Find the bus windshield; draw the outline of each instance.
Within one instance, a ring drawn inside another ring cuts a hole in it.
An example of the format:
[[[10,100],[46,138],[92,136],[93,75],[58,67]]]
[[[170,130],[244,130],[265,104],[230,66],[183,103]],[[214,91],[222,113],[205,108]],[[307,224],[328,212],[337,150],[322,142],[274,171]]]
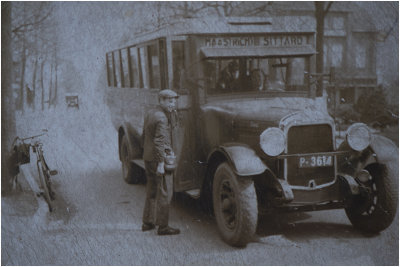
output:
[[[306,61],[306,57],[284,57],[262,58],[241,57],[237,58],[222,59],[218,58],[210,58],[203,60],[203,73],[205,77],[207,94],[211,95],[232,93],[253,92],[303,91],[307,91],[305,83]]]

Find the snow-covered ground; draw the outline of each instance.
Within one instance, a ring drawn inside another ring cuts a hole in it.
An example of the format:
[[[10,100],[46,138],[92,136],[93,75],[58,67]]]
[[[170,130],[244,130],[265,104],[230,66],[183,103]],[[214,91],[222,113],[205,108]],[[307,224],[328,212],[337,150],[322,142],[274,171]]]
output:
[[[90,107],[83,105],[79,109],[73,108],[67,108],[66,105],[59,105],[58,107],[47,109],[43,111],[26,111],[22,114],[21,112],[17,114],[16,123],[18,136],[25,137],[43,133],[42,129],[49,130],[45,136],[39,137],[42,142],[46,159],[51,167],[58,169],[63,174],[79,172],[87,172],[97,168],[104,169],[114,165],[118,161],[117,133],[111,122],[108,109],[105,105],[101,105]]]
[[[55,185],[59,184],[63,188],[55,188],[70,199],[74,199],[80,190],[77,188],[86,182],[80,179],[86,179],[93,173],[105,172],[110,169],[115,169],[120,167],[120,163],[118,157],[117,136],[117,132],[112,124],[107,106],[105,104],[89,105],[81,105],[79,109],[73,108],[69,108],[63,103],[54,108],[44,110],[28,111],[18,113],[16,118],[17,132],[18,136],[23,137],[31,136],[43,133],[42,129],[47,129],[48,131],[46,135],[39,137],[43,144],[43,149],[46,160],[50,168],[58,170],[59,174],[52,178]],[[23,168],[30,168],[30,172],[35,178],[37,175],[35,160],[34,156],[29,164]]]
[[[68,109],[61,104],[55,109],[18,114],[17,123],[19,136],[39,134],[42,128],[48,129],[48,136],[42,137],[46,158],[50,166],[59,170],[60,174],[54,177],[56,196],[56,210],[50,214],[46,210],[46,204],[32,194],[18,194],[2,198],[2,265],[300,265],[398,265],[398,217],[390,228],[375,236],[365,237],[352,228],[343,210],[290,215],[288,219],[269,218],[258,226],[258,236],[244,249],[231,248],[220,239],[214,219],[200,212],[195,201],[183,195],[176,196],[171,206],[171,225],[182,230],[181,236],[159,237],[154,231],[144,232],[140,230],[145,190],[144,185],[128,185],[123,182],[117,151],[117,133],[112,125],[107,107],[101,104],[91,105],[83,103],[79,109]],[[270,228],[273,221],[278,222],[278,229]]]

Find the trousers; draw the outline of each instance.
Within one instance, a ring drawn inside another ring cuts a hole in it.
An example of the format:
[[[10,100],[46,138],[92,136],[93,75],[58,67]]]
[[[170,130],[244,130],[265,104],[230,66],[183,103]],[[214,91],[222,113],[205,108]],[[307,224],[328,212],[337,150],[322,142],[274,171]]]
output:
[[[156,173],[158,162],[152,161],[145,161],[145,169],[147,178],[146,193],[146,197],[144,209],[143,214],[143,223],[154,224],[163,227],[168,226],[169,216],[169,206],[172,196],[172,175],[167,173],[162,176],[158,176]]]

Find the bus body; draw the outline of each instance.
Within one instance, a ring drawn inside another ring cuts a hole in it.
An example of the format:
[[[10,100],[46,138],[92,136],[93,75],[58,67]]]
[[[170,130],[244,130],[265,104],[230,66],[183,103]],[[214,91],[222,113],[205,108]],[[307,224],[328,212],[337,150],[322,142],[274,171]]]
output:
[[[385,229],[394,218],[391,200],[383,199],[380,204],[386,210],[381,212],[376,203],[377,194],[397,195],[387,191],[382,183],[396,183],[395,170],[388,171],[385,164],[378,161],[380,151],[393,147],[383,137],[373,136],[365,125],[357,123],[349,128],[346,140],[336,147],[335,126],[334,119],[328,115],[322,97],[316,97],[310,81],[315,54],[314,32],[280,32],[273,29],[270,21],[260,19],[226,19],[188,20],[135,37],[135,41],[126,46],[107,53],[107,101],[118,136],[119,155],[122,163],[124,180],[130,183],[137,183],[144,180],[142,137],[144,118],[147,110],[158,104],[158,91],[168,88],[179,93],[177,108],[172,117],[172,145],[177,158],[177,165],[174,171],[174,192],[185,192],[195,198],[200,197],[211,203],[222,238],[231,245],[245,246],[254,233],[259,213],[270,213],[275,210],[313,210],[337,208],[345,208],[351,222],[361,230],[378,231]],[[382,224],[382,213],[387,214]]]

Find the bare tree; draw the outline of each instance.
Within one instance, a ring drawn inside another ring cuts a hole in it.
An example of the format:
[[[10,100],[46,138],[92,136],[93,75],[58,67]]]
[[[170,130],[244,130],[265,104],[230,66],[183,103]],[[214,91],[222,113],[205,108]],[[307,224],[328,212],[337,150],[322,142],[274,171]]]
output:
[[[179,15],[184,18],[189,18],[198,17],[199,13],[206,10],[209,14],[214,14],[220,17],[239,16],[255,16],[264,13],[268,11],[271,5],[270,1],[257,2],[239,1],[209,1],[207,2],[175,2],[173,6],[174,10],[177,11],[175,15]]]
[[[13,68],[12,70],[13,63],[11,45],[11,22],[12,2],[2,2],[1,5],[1,41],[1,66],[2,72],[1,81],[2,95],[1,99],[2,105],[1,112],[2,110],[1,117],[2,151],[1,155],[2,165],[2,191],[6,192],[11,189],[11,181],[12,181],[10,156],[9,151],[11,144],[16,132],[15,117],[15,107],[13,101],[12,82]]]
[[[243,2],[235,1],[214,1],[210,2],[206,2],[208,6],[212,8],[217,12],[220,17],[227,17],[231,16],[235,9],[236,8],[238,8],[242,3]]]
[[[17,105],[17,109],[23,109],[24,105],[24,90],[29,88],[33,91],[32,94],[36,95],[35,91],[37,88],[36,84],[37,72],[37,62],[39,58],[50,58],[54,61],[55,54],[56,40],[53,38],[55,30],[54,23],[52,19],[53,6],[52,3],[42,2],[20,2],[13,4],[15,5],[13,15],[12,26],[13,40],[17,57],[16,60],[19,62],[20,70],[17,77],[19,80],[19,89]],[[32,69],[27,70],[27,61],[31,59],[35,62]],[[26,76],[27,72],[32,73],[32,81],[26,81]],[[27,86],[27,82],[32,82],[31,86]],[[40,74],[39,79],[44,78]],[[44,87],[41,87],[44,91]]]
[[[327,14],[333,2],[329,2],[326,6],[326,2],[322,1],[314,1],[315,7],[316,29],[317,33],[316,34],[316,53],[317,51],[316,60],[316,73],[322,74],[324,70],[324,48],[323,50],[324,44],[324,21]],[[322,96],[323,86],[322,76],[321,75],[317,82],[317,89],[316,96]]]
[[[204,15],[220,17],[241,16],[256,16],[264,13],[270,10],[271,2],[269,1],[260,2],[240,1],[208,1],[204,2],[196,1],[186,1],[180,2],[159,2],[155,3],[156,11],[152,19],[154,23],[142,23],[141,27],[139,27],[136,33],[140,33],[151,29],[166,25],[172,25],[182,20],[180,19],[198,18]]]

